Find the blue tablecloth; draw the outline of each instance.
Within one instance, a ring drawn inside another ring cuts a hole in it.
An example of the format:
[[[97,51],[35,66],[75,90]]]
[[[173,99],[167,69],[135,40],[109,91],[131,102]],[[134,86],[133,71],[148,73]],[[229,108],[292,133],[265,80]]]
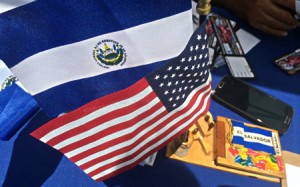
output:
[[[60,186],[140,186],[166,186],[211,187],[215,186],[222,187],[232,187],[243,186],[252,187],[262,186],[279,187],[280,183],[274,183],[211,169],[166,158],[164,149],[160,151],[153,167],[143,166],[138,166],[115,177],[106,181],[98,183],[94,181],[85,174],[75,165],[60,153],[47,145],[40,142],[29,135],[32,131],[39,127],[50,119],[41,111],[34,118],[25,124],[23,128],[8,141],[0,142],[0,185],[7,186],[47,186],[51,187]],[[285,74],[271,62],[279,56],[296,49],[300,47],[300,29],[295,29],[290,32],[288,37],[280,38],[266,35],[251,28],[245,23],[231,15],[220,11],[220,13],[235,20],[246,30],[252,33],[262,41],[247,54],[247,58],[255,74],[255,78],[250,80],[245,80],[249,83],[271,94],[288,103],[294,107],[295,114],[288,132],[281,139],[282,149],[294,152],[300,154],[300,140],[299,136],[300,128],[300,88],[299,84],[300,76],[300,72],[293,76]],[[212,100],[210,111],[215,116],[220,115],[239,120],[248,121]],[[227,67],[226,66],[212,70],[213,88],[223,76],[230,73]]]

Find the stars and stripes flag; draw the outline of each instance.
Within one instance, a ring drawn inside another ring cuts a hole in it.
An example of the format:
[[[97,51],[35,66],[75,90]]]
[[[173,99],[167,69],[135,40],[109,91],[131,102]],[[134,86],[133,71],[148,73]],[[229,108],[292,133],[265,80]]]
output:
[[[202,26],[195,31],[183,52],[164,66],[147,76],[141,79],[131,86],[125,89],[100,98],[89,103],[69,113],[52,120],[32,133],[32,136],[48,144],[61,152],[77,165],[87,174],[95,180],[100,181],[104,180],[128,169],[133,167],[183,133],[202,115],[208,111],[211,91],[208,54],[206,28]]]

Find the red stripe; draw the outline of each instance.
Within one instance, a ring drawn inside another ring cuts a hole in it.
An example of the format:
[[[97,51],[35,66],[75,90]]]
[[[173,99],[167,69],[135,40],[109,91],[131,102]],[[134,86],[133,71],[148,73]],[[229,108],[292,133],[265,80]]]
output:
[[[72,158],[69,158],[73,161],[78,161],[78,157],[80,160],[90,155],[98,152],[111,147],[112,146],[116,145],[125,141],[129,140],[134,137],[132,136],[129,137],[125,136],[113,140],[109,142],[104,143],[94,148],[84,152],[79,155],[76,156],[76,159]],[[174,115],[169,118],[163,123],[159,125],[147,133],[140,137],[139,142],[136,142],[132,145],[128,145],[126,146],[130,146],[128,149],[131,149],[130,147],[135,147],[136,146],[142,141],[152,134],[158,131],[166,125],[164,124],[168,124],[169,123],[177,117],[177,116]],[[194,96],[191,100],[188,106],[185,107],[190,108],[196,100],[198,96]],[[140,128],[135,131],[136,132],[131,133],[131,135],[135,135],[141,132],[144,128],[142,129]],[[156,118],[157,120],[146,124],[148,127],[148,124],[150,125],[154,123],[161,118]],[[86,167],[82,166],[84,169],[89,167],[94,164],[88,164],[87,162]],[[205,88],[204,88],[200,90],[200,94],[201,93],[203,92]],[[105,160],[102,157],[97,160]],[[180,111],[185,113],[188,110],[183,110],[185,111]],[[126,152],[126,148],[125,151],[122,147],[123,152]],[[98,163],[98,161],[96,161],[94,162]]]
[[[137,133],[142,131],[149,126],[154,123],[168,113],[165,111],[160,114],[146,123],[142,125],[134,131],[133,132],[128,134],[121,137],[117,137],[111,141],[105,142],[104,143],[93,148],[83,152],[69,159],[75,162],[76,162],[91,155],[109,148],[118,144],[129,140],[135,137]],[[126,145],[129,146],[136,146],[138,142],[137,141],[130,145]],[[143,136],[147,136],[147,133],[146,135]]]
[[[172,121],[179,116],[174,115],[167,119],[149,132],[147,133],[132,145],[128,145],[126,146],[128,151],[130,151],[132,147],[134,147],[138,145],[147,138],[151,135],[158,131],[166,125],[170,123]],[[95,164],[100,162],[101,161],[105,160],[105,158],[101,157],[96,159],[95,159],[86,164],[82,165],[82,169],[85,169]],[[190,108],[192,104],[193,105],[197,98],[197,95],[195,95],[191,100],[189,103],[190,104],[186,107]],[[109,154],[109,156],[111,159],[112,155],[118,155],[117,151],[115,151]],[[115,145],[124,141],[119,142],[118,140],[118,142],[111,144],[114,145]],[[122,152],[127,152],[126,149],[122,148]],[[101,148],[104,149],[109,148],[111,145],[106,146],[108,147]],[[141,132],[137,131],[134,133],[137,134]],[[182,121],[186,120],[187,119],[183,119]],[[182,111],[178,112],[181,113],[182,113]],[[200,93],[203,91],[199,92]],[[178,127],[173,127],[176,128]],[[180,124],[182,124],[181,122]],[[87,154],[86,156],[88,156]]]
[[[95,119],[87,123],[81,125],[75,128],[63,133],[59,135],[47,142],[49,145],[54,146],[59,143],[67,139],[77,135],[94,128],[113,119],[126,115],[135,111],[141,106],[144,106],[156,97],[155,93],[153,92],[152,92],[141,100],[126,107],[111,111],[111,112],[104,115],[102,115]],[[66,147],[66,151],[62,150],[61,151],[65,153],[70,151],[73,149],[67,148]],[[115,128],[120,128],[121,131],[123,127],[127,127],[125,126],[119,126],[119,125]],[[115,132],[112,130],[117,130],[113,127],[112,128],[112,129],[111,133]],[[72,143],[75,144],[76,142]]]
[[[86,163],[80,166],[83,170],[88,168],[104,160],[110,159],[111,158],[115,156],[129,151],[133,148],[137,146],[146,139],[150,136],[152,135],[164,126],[164,124],[159,124],[159,125],[146,133],[141,137],[137,140],[131,144],[127,144],[127,145],[121,148],[103,156],[101,156]],[[150,125],[151,125],[161,118],[168,113],[166,112],[158,116],[150,122],[142,126],[142,128],[140,128],[135,131],[128,136],[127,135],[122,137],[117,138],[112,141],[105,143],[106,144],[101,147],[102,150],[106,149],[110,147],[129,140],[133,138],[139,133]]]
[[[90,175],[92,176],[100,172],[116,165],[119,163],[121,163],[136,157],[137,155],[145,149],[161,139],[173,131],[180,126],[184,122],[188,120],[195,115],[196,112],[203,106],[204,98],[203,98],[197,108],[191,114],[172,126],[172,127],[168,129],[162,134],[149,142],[133,154],[129,156],[117,161],[99,168],[91,172]],[[183,114],[181,110],[180,112],[178,112],[170,118],[159,125],[165,126],[174,118],[180,116],[176,114]],[[90,165],[94,165],[106,159],[101,157],[101,158],[91,161],[92,163],[88,164]],[[110,158],[114,156],[127,151],[121,151],[119,152],[119,150],[107,156]],[[149,133],[152,134],[159,130],[162,127],[160,126]],[[186,131],[189,127],[189,124],[188,126],[178,133],[179,135]],[[194,104],[194,100],[198,97],[196,96],[189,102],[193,104]],[[147,136],[143,139],[139,139],[142,141],[147,138]],[[175,136],[174,136],[168,140],[174,139],[172,138],[177,136]],[[209,93],[205,95],[209,95],[211,93]],[[142,142],[137,142],[138,144]],[[134,144],[133,146],[130,147],[134,147]],[[86,169],[84,168],[83,168],[81,169]],[[190,110],[190,105],[189,108]],[[128,151],[130,150],[129,148]]]
[[[69,145],[59,150],[62,151],[60,152],[66,153],[74,150],[82,146],[86,145],[90,143],[98,140],[112,134],[117,132],[123,130],[127,129],[133,126],[140,121],[147,117],[148,117],[148,113],[143,113],[130,120],[120,123],[119,124],[112,127],[99,132],[93,135]],[[153,113],[163,106],[161,103],[159,103],[155,105],[155,106],[148,110],[149,112]],[[133,132],[129,134],[128,133],[129,137],[127,138],[131,138],[133,136],[134,132]],[[104,143],[105,144],[108,142],[103,142],[100,147],[104,147]],[[89,150],[89,154],[93,154],[92,148],[90,152]],[[125,141],[123,137],[121,141]],[[79,160],[74,160],[70,158],[73,161],[77,161]],[[142,126],[138,128],[139,130]],[[100,124],[102,123],[97,123]],[[114,137],[117,138],[119,137]],[[112,140],[108,141],[109,142]],[[112,146],[114,145],[109,145]]]
[[[40,139],[47,134],[52,131],[71,122],[79,119],[99,109],[112,104],[131,97],[137,93],[141,92],[144,89],[148,86],[148,83],[145,78],[143,78],[131,86],[125,89],[113,93],[100,98],[89,103],[71,112],[67,115],[64,115],[54,119],[50,121],[30,134],[38,139]]]
[[[104,166],[99,168],[95,170],[88,174],[91,176],[91,177],[105,170],[115,166],[121,163],[125,162],[134,158],[141,152],[145,149],[161,139],[162,138],[170,133],[180,126],[182,123],[193,117],[195,118],[195,121],[199,117],[205,114],[207,112],[209,107],[209,102],[205,109],[200,115],[200,116],[194,116],[198,111],[203,105],[205,97],[211,93],[207,93],[209,94],[206,94],[201,102],[193,113],[183,119],[174,125],[169,129],[162,134],[146,144],[136,152],[133,154],[129,156],[117,161]],[[181,131],[177,133],[166,141],[164,142],[160,145],[152,150],[137,161],[124,168],[119,169],[112,173],[108,175],[108,177],[116,174],[123,171],[123,169],[127,169],[132,167],[139,163],[150,155],[152,154],[180,135],[184,132],[186,132],[194,122],[194,121],[184,127]],[[106,179],[106,176],[103,177],[99,179],[103,181],[105,177]],[[175,114],[179,114],[180,113],[177,113]]]
[[[179,136],[183,133],[187,131],[194,123],[192,123],[184,129],[186,130],[181,131],[183,132],[178,133],[172,137],[173,139],[169,139],[169,141],[167,141],[160,145],[155,149],[152,150],[147,154],[143,156],[135,162],[122,168],[121,168],[99,178],[95,179],[96,181],[100,182],[110,178],[121,173],[134,167],[140,163],[144,160],[149,156],[153,154],[157,151],[161,149],[174,139],[178,137]],[[209,102],[206,108],[202,114],[199,117],[207,112],[209,108]]]
[[[175,118],[177,114],[182,114],[189,110],[195,99],[195,95],[186,107],[186,108],[177,113],[169,118],[147,133],[132,145],[128,145],[107,155],[102,156],[87,163],[82,165],[81,169],[88,168],[100,162],[129,151],[133,147],[139,144],[152,134],[156,132]],[[202,99],[200,105],[199,103],[199,107],[188,116],[183,119],[179,122],[175,124],[160,135],[155,138],[146,144],[134,153],[130,155],[112,163],[100,167],[93,171],[88,175],[93,176],[105,170],[132,159],[136,157],[140,153],[147,148],[164,137],[177,128],[184,122],[190,119],[201,107],[204,101]],[[102,177],[96,180],[104,180],[112,176],[122,172],[134,166],[139,163],[152,154],[164,146],[170,141],[180,135],[188,129],[193,123],[187,125],[184,129],[177,133],[166,141],[159,145],[157,147],[150,151],[132,164],[116,170],[109,174]],[[98,149],[102,150],[117,144],[118,142],[122,142],[126,141],[130,139],[147,127],[146,125],[130,134],[131,136],[127,135],[123,137],[119,137],[111,141],[105,143],[105,145],[101,145]],[[66,147],[66,150],[62,149],[62,151],[74,150],[78,146],[84,145],[95,140],[94,136],[87,139],[81,141],[76,145],[71,145],[70,147]],[[87,151],[70,159],[75,162],[92,154],[94,154]],[[148,125],[152,124],[163,116],[161,114]],[[72,115],[65,115],[67,116],[62,116],[62,120],[56,120],[59,122],[64,122],[64,117]],[[111,134],[113,129],[106,131],[105,135]],[[82,115],[84,116],[89,113],[84,113],[84,107],[80,107],[83,109]],[[202,94],[205,89],[204,88],[197,92]],[[203,114],[208,110],[209,106],[207,106]],[[73,133],[79,133],[75,130],[70,131]],[[94,106],[89,104],[85,107],[92,107]],[[59,138],[55,140],[49,142],[52,143],[58,140]],[[134,89],[134,93],[136,93],[138,89]],[[99,106],[96,102],[91,102],[94,104]],[[70,113],[73,114],[80,109]],[[147,111],[151,113],[152,115],[153,111]],[[112,119],[116,118],[116,116],[113,116]],[[125,108],[124,108],[124,110],[130,110]],[[93,111],[97,110],[93,108]],[[101,132],[101,138],[103,135]],[[99,152],[94,150],[93,152]],[[102,98],[98,100],[105,99]],[[119,102],[115,100],[114,102]],[[100,122],[96,124],[101,124]],[[75,135],[70,135],[71,137]],[[82,129],[79,130],[82,132]],[[123,113],[126,114],[126,112]],[[99,135],[99,133],[96,134]]]

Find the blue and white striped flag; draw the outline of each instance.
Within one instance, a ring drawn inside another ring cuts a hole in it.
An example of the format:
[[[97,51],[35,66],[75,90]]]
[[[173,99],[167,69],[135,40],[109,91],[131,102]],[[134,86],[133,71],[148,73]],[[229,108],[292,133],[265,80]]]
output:
[[[277,150],[275,145],[273,139],[277,137],[277,135],[273,132],[269,130],[265,130],[260,128],[255,128],[244,125],[244,123],[236,121],[232,121],[233,133],[233,138],[232,142],[233,144],[237,144],[244,145],[244,147],[257,151],[262,151],[273,154],[275,155],[276,151]]]
[[[151,1],[129,0],[115,0],[111,1],[99,0],[75,0],[71,1],[61,0],[38,0],[0,14],[0,37],[1,41],[0,50],[0,57],[8,66],[25,87],[39,103],[47,114],[51,117],[55,117],[62,113],[71,111],[91,101],[129,86],[141,78],[149,74],[169,60],[178,55],[184,48],[193,31],[191,1],[155,0]]]
[[[27,120],[31,118],[39,108],[39,107],[35,100],[31,96],[31,95],[26,92],[21,84],[7,67],[1,59],[0,61],[0,140],[7,140],[11,138],[27,121]]]

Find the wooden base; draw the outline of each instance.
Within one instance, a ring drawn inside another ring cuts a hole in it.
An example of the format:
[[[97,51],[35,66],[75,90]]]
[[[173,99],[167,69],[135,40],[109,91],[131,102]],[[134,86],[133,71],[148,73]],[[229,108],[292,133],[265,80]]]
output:
[[[239,170],[218,165],[216,165],[215,161],[217,156],[216,133],[216,128],[211,128],[208,132],[208,127],[212,122],[213,118],[210,113],[205,116],[201,117],[189,130],[189,132],[198,132],[193,134],[193,141],[190,147],[186,147],[188,152],[185,156],[180,157],[176,152],[176,147],[178,147],[174,141],[167,145],[167,149],[166,156],[170,158],[185,162],[194,164],[206,167],[219,170],[233,173],[249,177],[256,178],[272,182],[280,183],[280,178],[275,177],[271,177]],[[209,121],[207,116],[210,116]],[[191,136],[188,137],[191,138]]]

